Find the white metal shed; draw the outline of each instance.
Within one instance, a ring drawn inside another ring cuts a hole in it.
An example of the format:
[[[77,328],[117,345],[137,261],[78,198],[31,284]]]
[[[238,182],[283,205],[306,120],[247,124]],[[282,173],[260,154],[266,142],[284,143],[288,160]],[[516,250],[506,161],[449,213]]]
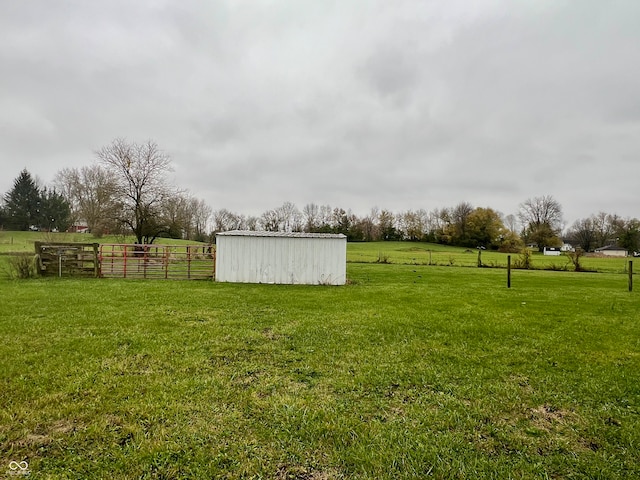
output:
[[[236,230],[216,234],[216,261],[215,280],[222,282],[288,284],[309,284],[344,285],[346,281],[346,236],[341,234],[291,233],[275,232],[241,231]]]

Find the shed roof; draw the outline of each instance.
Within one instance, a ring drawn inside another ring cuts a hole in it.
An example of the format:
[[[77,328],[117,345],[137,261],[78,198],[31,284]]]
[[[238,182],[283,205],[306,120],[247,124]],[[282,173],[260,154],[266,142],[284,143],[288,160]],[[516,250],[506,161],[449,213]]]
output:
[[[316,238],[339,239],[345,239],[346,235],[340,234],[314,233],[292,232],[280,232],[258,231],[232,230],[233,231],[220,232],[215,235],[218,236],[237,236],[260,237],[274,237],[297,238]]]

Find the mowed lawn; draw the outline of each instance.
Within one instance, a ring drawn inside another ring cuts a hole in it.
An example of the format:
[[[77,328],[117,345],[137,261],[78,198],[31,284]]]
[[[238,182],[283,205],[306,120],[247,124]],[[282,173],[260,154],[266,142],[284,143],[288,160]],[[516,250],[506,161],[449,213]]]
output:
[[[349,284],[343,287],[218,284],[214,282],[44,279],[20,281],[0,280],[0,476],[9,475],[11,462],[28,462],[30,478],[167,478],[364,479],[373,478],[640,478],[640,295],[629,291],[625,274],[530,271],[513,271],[512,288],[506,289],[506,270],[417,265],[348,263]]]

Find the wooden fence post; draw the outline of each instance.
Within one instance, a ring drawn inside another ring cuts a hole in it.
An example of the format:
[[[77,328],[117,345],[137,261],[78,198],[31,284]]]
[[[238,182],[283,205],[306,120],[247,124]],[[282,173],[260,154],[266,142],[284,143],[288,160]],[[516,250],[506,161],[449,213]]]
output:
[[[507,287],[510,288],[511,288],[511,257],[509,254],[507,257],[507,273],[508,271],[507,278]]]
[[[629,266],[628,273],[629,277],[628,284],[629,292],[631,292],[633,288],[633,262],[631,259],[629,262]]]
[[[99,249],[99,243],[93,243],[92,247],[93,249],[94,274],[95,277],[98,278],[100,277],[100,270]]]

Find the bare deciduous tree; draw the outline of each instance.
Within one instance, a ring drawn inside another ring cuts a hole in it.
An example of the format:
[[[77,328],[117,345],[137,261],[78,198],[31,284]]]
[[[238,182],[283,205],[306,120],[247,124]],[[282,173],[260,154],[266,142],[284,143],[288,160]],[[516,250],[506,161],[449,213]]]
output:
[[[208,226],[212,213],[211,207],[204,202],[203,200],[192,198],[189,206],[191,214],[192,224],[192,230],[191,234],[194,240],[201,241],[205,241]]]
[[[379,211],[378,207],[373,207],[368,215],[362,219],[362,229],[363,237],[364,241],[369,241],[380,240],[380,232],[377,221],[379,216]]]
[[[214,230],[215,232],[219,232],[242,229],[245,228],[245,219],[243,215],[236,214],[226,209],[215,210],[213,214]]]
[[[317,204],[313,203],[309,203],[311,204],[306,204],[303,208],[302,214],[304,219],[304,232],[315,232],[319,228],[320,224],[320,210]]]
[[[56,174],[55,183],[72,207],[73,217],[73,222],[84,221],[94,236],[100,237],[105,231],[112,230],[115,226],[110,220],[116,216],[118,200],[117,195],[117,183],[115,175],[110,171],[103,168],[99,165],[93,165],[80,168],[65,168]]]
[[[128,227],[135,236],[137,244],[152,243],[159,235],[168,231],[167,222],[162,217],[162,208],[166,200],[175,194],[166,183],[166,174],[171,170],[170,166],[171,160],[165,153],[161,151],[155,142],[149,141],[143,144],[137,144],[118,138],[109,145],[102,148],[96,152],[99,162],[116,179],[116,197],[120,206],[116,216],[117,220]]]
[[[281,221],[280,215],[278,211],[271,209],[273,210],[268,210],[263,213],[260,218],[260,222],[263,230],[273,232],[278,232]]]
[[[258,229],[260,219],[258,217],[254,216],[248,216],[246,219],[246,226],[247,230],[253,231],[257,231]]]
[[[621,223],[621,220],[619,216],[615,214],[609,214],[602,211],[591,217],[595,233],[595,246],[596,248],[605,246],[614,243]]]
[[[517,220],[516,216],[512,214],[507,214],[504,219],[504,223],[505,227],[509,229],[512,233],[517,233]]]
[[[528,199],[520,205],[518,216],[523,223],[527,226],[539,226],[545,224],[549,225],[553,229],[559,229],[562,221],[562,208],[559,202],[551,195],[546,195],[541,197],[536,197]]]
[[[398,228],[404,239],[411,241],[418,241],[423,239],[426,234],[426,219],[427,215],[424,210],[415,211],[409,210],[403,213],[402,213],[397,216]]]
[[[569,230],[567,234],[568,240],[573,244],[585,252],[588,252],[596,248],[596,227],[594,217],[589,217],[591,218],[581,219],[576,221]]]
[[[561,242],[558,236],[560,232],[562,220],[562,208],[559,202],[551,195],[541,196],[528,199],[520,205],[519,211],[518,215],[524,227],[525,236],[527,241],[535,242],[540,250],[545,246],[554,246]]]
[[[302,215],[293,203],[286,201],[282,206],[277,209],[280,219],[279,230],[285,232],[298,232],[302,230]]]
[[[333,208],[329,204],[320,206],[319,217],[320,215],[320,230],[325,231],[330,231],[332,224],[333,212]]]

